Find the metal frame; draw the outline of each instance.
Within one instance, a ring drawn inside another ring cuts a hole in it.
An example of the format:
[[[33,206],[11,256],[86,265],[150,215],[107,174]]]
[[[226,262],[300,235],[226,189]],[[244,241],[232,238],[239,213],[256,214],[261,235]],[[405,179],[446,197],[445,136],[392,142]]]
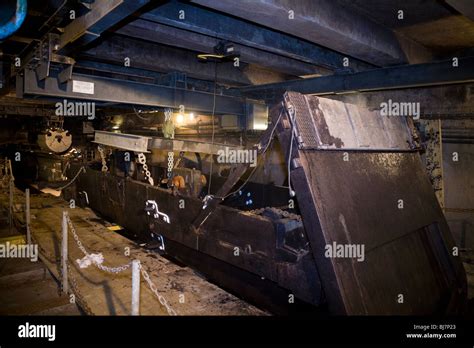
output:
[[[328,94],[371,91],[418,87],[467,83],[474,81],[474,57],[464,57],[458,59],[458,66],[454,68],[452,60],[443,61],[431,63],[399,66],[377,69],[348,74],[342,74],[312,78],[303,79],[263,85],[244,87],[240,89],[243,95],[260,99],[273,99],[288,91],[298,92],[304,94],[321,95]]]
[[[101,102],[110,102],[128,104],[165,107],[176,108],[183,104],[188,110],[203,112],[212,112],[213,101],[214,97],[212,93],[181,89],[158,85],[102,77],[77,74],[72,74],[71,80],[61,84],[57,77],[51,76],[41,82],[33,70],[25,69],[22,74],[17,74],[17,97],[34,97],[65,98],[87,100]],[[243,99],[222,95],[217,95],[215,113],[221,114],[245,115],[245,103]],[[94,85],[89,93],[73,92],[74,81]]]

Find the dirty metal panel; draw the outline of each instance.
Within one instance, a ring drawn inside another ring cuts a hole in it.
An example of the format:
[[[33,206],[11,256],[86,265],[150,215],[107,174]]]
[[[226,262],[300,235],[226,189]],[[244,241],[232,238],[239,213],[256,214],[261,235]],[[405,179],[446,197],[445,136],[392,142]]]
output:
[[[465,298],[465,274],[459,258],[452,255],[453,239],[417,152],[387,150],[393,138],[385,142],[387,147],[380,150],[350,152],[348,158],[337,151],[320,151],[322,147],[294,146],[300,139],[294,139],[291,157],[298,160],[292,162],[291,181],[301,212],[306,232],[327,299],[330,312],[338,314],[430,314],[450,311]],[[284,101],[297,100],[285,114],[290,116],[294,110],[296,118],[313,117],[318,106],[317,99],[307,99],[289,92]],[[290,149],[291,129],[282,121],[278,135],[284,149]],[[331,255],[326,252],[337,247],[350,249],[354,254]],[[304,139],[310,123],[295,122],[299,132]],[[359,121],[353,124],[362,135],[365,123]],[[276,119],[280,112],[277,105],[272,111],[272,118]],[[322,130],[316,116],[314,129]],[[310,139],[310,144],[319,134],[315,132]],[[341,141],[349,139],[363,139],[359,137],[346,138],[342,137]],[[399,294],[403,295],[403,303],[398,302]],[[365,110],[357,110],[360,115],[366,114]],[[339,103],[336,108],[344,113]]]
[[[273,282],[283,289],[287,289],[299,299],[318,305],[322,298],[319,277],[310,253],[295,261],[283,261],[278,253],[275,226],[269,218],[248,213],[224,206],[219,205],[197,234],[191,228],[192,222],[202,209],[202,202],[196,198],[172,195],[170,191],[133,180],[128,180],[88,168],[86,172],[80,175],[76,182],[76,192],[88,192],[89,206],[106,218],[115,222],[143,240],[150,240],[150,232],[162,235],[165,239],[165,250],[169,241],[194,251],[198,254],[204,254],[216,261],[222,262]],[[155,200],[161,211],[169,216],[170,224],[149,218],[146,214],[144,207],[147,200]],[[230,287],[236,286],[236,280],[230,274]],[[185,200],[186,209],[180,208],[182,199]],[[240,249],[239,257],[235,257],[235,248]],[[72,168],[71,173],[77,172],[77,168]],[[172,255],[178,257],[182,255]]]
[[[119,149],[145,153],[150,151],[147,150],[149,137],[140,136],[136,135],[101,131],[95,131],[94,142],[98,144],[109,146]]]
[[[447,250],[452,250],[454,243],[429,181],[424,171],[417,153],[352,153],[348,162],[341,157],[325,151],[305,151],[302,155],[307,163],[312,163],[305,170],[310,184],[326,245],[351,245],[364,247],[364,261],[353,258],[333,258],[332,261],[346,310],[349,314],[426,314],[435,313],[452,290],[457,288],[457,284],[441,285],[435,275],[443,272],[433,266],[437,259],[424,241],[425,230],[433,225],[438,225]],[[397,294],[403,294],[405,301],[401,304],[397,302]]]
[[[340,101],[292,92],[287,92],[285,96],[286,107],[294,118],[300,147],[304,149],[335,150],[354,150],[411,151],[412,136],[405,117],[393,117],[381,116],[378,110],[372,111],[354,104],[345,103]]]

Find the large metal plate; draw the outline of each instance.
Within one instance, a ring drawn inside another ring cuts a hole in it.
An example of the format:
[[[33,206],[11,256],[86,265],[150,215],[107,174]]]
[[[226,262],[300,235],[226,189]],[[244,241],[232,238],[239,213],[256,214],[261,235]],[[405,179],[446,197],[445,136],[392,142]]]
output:
[[[406,117],[392,116],[382,116],[378,110],[369,110],[354,104],[345,103],[340,101],[292,92],[287,92],[285,96],[286,105],[295,120],[297,132],[300,137],[300,147],[305,149],[334,150],[360,150],[383,151],[411,151],[412,135],[407,123]]]
[[[326,122],[330,127],[323,127],[319,116],[330,118],[347,117],[348,105],[332,104],[333,117],[321,111],[321,98],[315,99],[293,93],[286,93],[285,98],[288,115],[294,115],[299,134],[303,139],[303,146],[293,146],[291,157],[298,160],[292,161],[291,181],[302,215],[305,228],[331,312],[339,314],[430,314],[451,311],[465,299],[466,277],[459,256],[453,256],[454,242],[429,180],[417,152],[400,151],[402,138],[398,138],[397,131],[404,128],[394,124],[389,137],[374,133],[373,148],[342,153],[315,143],[318,139],[325,145],[324,135],[340,139],[339,149],[362,139],[359,135],[366,131],[369,136],[378,127],[366,129],[368,123],[352,120],[352,132],[344,133],[348,129],[342,118],[339,131],[336,123]],[[336,256],[327,254],[328,245],[363,249],[362,258],[346,254]],[[284,149],[290,149],[291,129],[283,122],[279,130],[279,137]],[[355,110],[348,115],[367,115],[366,110]],[[276,119],[280,112],[276,106],[272,111],[272,118]],[[389,151],[394,141],[400,141],[397,148]],[[294,139],[295,144],[302,139]]]
[[[364,245],[365,257],[361,263],[354,258],[331,258],[346,312],[352,314],[424,314],[435,313],[443,304],[444,298],[458,285],[440,283],[438,277],[444,271],[434,264],[438,262],[425,238],[431,225],[438,226],[447,251],[455,246],[432,188],[423,170],[417,153],[352,153],[349,161],[344,161],[341,155],[320,151],[306,151],[301,154],[306,163],[311,163],[305,170],[311,190],[326,246],[335,242],[339,245]],[[322,245],[313,250],[318,253],[325,253]],[[296,192],[301,192],[300,185],[295,183]],[[403,295],[403,303],[398,302],[399,295]],[[460,264],[458,259],[453,258],[452,262]],[[401,200],[404,208],[399,208]]]
[[[148,143],[149,137],[140,136],[131,134],[126,134],[110,132],[102,131],[95,131],[94,143],[109,146],[120,149],[143,153],[149,152],[148,149]]]

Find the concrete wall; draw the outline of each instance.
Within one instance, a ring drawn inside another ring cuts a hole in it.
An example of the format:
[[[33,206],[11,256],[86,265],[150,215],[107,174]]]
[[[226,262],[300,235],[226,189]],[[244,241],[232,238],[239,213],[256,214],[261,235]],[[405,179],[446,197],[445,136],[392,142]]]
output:
[[[458,245],[462,248],[469,248],[474,249],[474,144],[461,144],[443,143],[443,150],[445,197],[446,216],[449,225]],[[453,152],[457,152],[459,157],[458,161],[453,161]]]

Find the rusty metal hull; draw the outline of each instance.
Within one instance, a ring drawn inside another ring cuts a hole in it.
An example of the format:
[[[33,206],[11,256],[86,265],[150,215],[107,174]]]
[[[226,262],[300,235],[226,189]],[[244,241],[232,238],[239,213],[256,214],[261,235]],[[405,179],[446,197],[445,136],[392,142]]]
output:
[[[179,253],[191,254],[195,259],[198,255],[211,257],[214,267],[208,266],[210,260],[202,260],[203,265],[195,264],[196,268],[220,282],[224,275],[228,278],[223,287],[237,287],[237,279],[232,280],[232,274],[224,274],[223,269],[235,270],[241,279],[248,279],[242,272],[250,273],[261,282],[261,287],[266,287],[265,282],[273,282],[280,290],[276,290],[279,303],[289,305],[289,295],[293,295],[298,300],[315,305],[321,304],[323,297],[318,275],[312,254],[308,250],[295,257],[281,243],[280,237],[283,232],[279,230],[285,221],[274,221],[264,216],[259,216],[220,205],[198,232],[194,232],[191,227],[193,221],[202,208],[202,202],[196,198],[176,196],[167,190],[136,181],[122,178],[90,169],[81,175],[76,182],[76,192],[86,191],[91,208],[130,231],[140,236],[142,240],[151,240],[150,233],[160,234],[164,237],[166,251],[176,258],[190,261]],[[146,200],[155,200],[162,211],[170,216],[171,224],[148,217],[144,209]],[[247,297],[253,297],[258,290],[258,285],[252,284],[253,290],[248,292]],[[270,295],[259,292],[256,297],[263,301]],[[241,283],[235,292],[245,293]],[[232,266],[228,269],[222,263]],[[181,208],[183,200],[185,208]],[[250,283],[244,286],[251,287]]]

